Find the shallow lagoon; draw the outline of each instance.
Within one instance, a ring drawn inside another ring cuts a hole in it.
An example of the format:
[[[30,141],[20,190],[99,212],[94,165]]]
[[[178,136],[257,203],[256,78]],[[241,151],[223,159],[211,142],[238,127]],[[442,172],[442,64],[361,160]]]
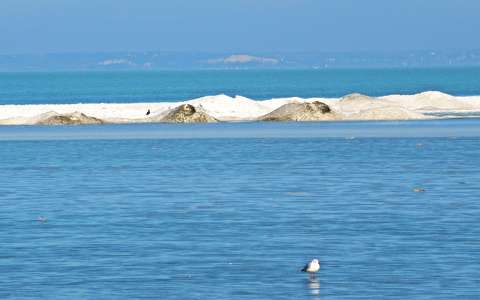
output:
[[[195,125],[149,125],[57,127],[27,126],[0,128],[0,189],[1,263],[0,297],[15,299],[86,299],[151,298],[174,299],[224,298],[233,299],[427,299],[478,298],[480,294],[480,227],[480,188],[480,121],[465,120],[405,122],[284,123],[242,123]],[[323,265],[318,282],[311,282],[298,270],[312,257],[319,257]],[[413,193],[415,187],[425,188],[425,193]],[[45,222],[37,221],[39,215],[49,219]]]
[[[480,137],[480,118],[463,119],[425,120],[417,121],[381,121],[371,122],[367,121],[349,122],[244,122],[200,124],[144,124],[110,125],[55,126],[0,126],[0,141],[15,140],[57,140],[138,139],[226,139],[249,138],[378,138],[447,137],[451,138],[460,137]]]

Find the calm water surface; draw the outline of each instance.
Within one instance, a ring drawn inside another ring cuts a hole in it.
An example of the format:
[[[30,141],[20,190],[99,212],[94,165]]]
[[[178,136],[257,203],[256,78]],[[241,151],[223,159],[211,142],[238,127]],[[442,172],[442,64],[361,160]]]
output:
[[[460,96],[465,95],[480,95],[480,68],[471,68],[392,69],[318,70],[293,70],[189,71],[129,72],[65,72],[47,73],[43,72],[23,73],[0,73],[0,104],[53,103],[75,103],[173,101],[186,100],[209,95],[226,94],[231,96],[240,95],[256,99],[268,99],[282,97],[339,97],[356,92],[376,96],[395,94],[413,94],[433,90]]]
[[[0,147],[0,267],[0,299],[387,299],[480,299],[480,139],[470,131],[480,127],[478,122],[468,124],[470,137],[459,131],[456,140],[439,130],[436,135],[409,137],[400,135],[366,136],[354,139],[314,136],[308,137],[304,130],[325,130],[318,122],[299,129],[296,123],[285,123],[279,132],[291,131],[285,137],[245,135],[229,139],[227,135],[177,138],[148,135],[143,139],[99,138],[68,139],[42,138],[40,134],[35,141],[13,141],[2,128]],[[323,264],[317,281],[311,282],[299,271],[305,262],[317,256]],[[350,123],[350,131],[361,125],[394,129],[395,123]],[[67,127],[55,130],[63,131],[63,138],[70,133],[99,127]],[[21,131],[46,129],[51,127],[16,127]],[[127,127],[139,131],[166,128],[160,127]],[[424,131],[424,123],[405,123]],[[425,188],[425,193],[413,193],[415,187]],[[208,127],[196,127],[200,136]],[[45,222],[37,221],[39,215],[49,219]],[[299,137],[292,136],[292,130],[299,130]],[[109,128],[123,132],[124,126]]]

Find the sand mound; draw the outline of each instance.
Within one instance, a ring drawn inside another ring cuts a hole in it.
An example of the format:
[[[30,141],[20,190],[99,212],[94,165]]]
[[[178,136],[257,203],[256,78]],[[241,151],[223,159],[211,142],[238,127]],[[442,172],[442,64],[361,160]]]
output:
[[[392,104],[382,100],[368,96],[360,94],[351,94],[341,98],[338,102],[334,105],[337,111],[340,111],[345,114],[351,114],[358,113],[365,110],[374,108],[377,109],[382,108],[388,106],[392,106]]]
[[[362,94],[358,93],[354,93],[345,96],[340,99],[341,102],[346,103],[358,103],[363,102],[361,103],[373,101],[375,100],[375,98]]]
[[[389,103],[396,104],[411,110],[430,111],[464,110],[468,110],[474,108],[472,105],[464,101],[460,100],[456,97],[444,93],[438,92],[425,92],[420,94],[412,95],[394,95],[382,97],[381,99]]]
[[[412,120],[425,119],[432,118],[423,114],[416,112],[400,107],[378,107],[368,109],[355,113],[349,115],[345,117],[345,120]]]
[[[256,101],[245,97],[237,96],[233,98],[226,95],[218,95],[216,96],[212,96],[204,97],[189,101],[187,103],[203,109],[210,115],[220,120],[250,120],[255,119],[273,110],[269,106],[263,105],[262,101]]]
[[[331,111],[330,107],[324,103],[319,101],[313,101],[315,102],[293,103],[289,103],[285,104],[271,112],[259,118],[259,120],[264,121],[313,121],[334,120],[339,119],[337,115]]]
[[[152,117],[150,120],[154,122],[156,121],[160,122],[175,123],[207,123],[218,122],[218,120],[211,116],[201,109],[196,108],[192,105],[188,104],[183,104],[167,112],[157,116]]]
[[[33,124],[38,125],[73,125],[96,124],[103,124],[104,122],[103,120],[93,117],[88,116],[80,112],[76,112],[65,114],[59,114],[55,112],[48,112],[38,116],[34,118]]]

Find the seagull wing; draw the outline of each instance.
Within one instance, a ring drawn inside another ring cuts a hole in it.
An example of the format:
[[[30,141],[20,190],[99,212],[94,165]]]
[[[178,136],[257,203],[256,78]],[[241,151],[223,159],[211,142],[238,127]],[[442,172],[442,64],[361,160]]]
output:
[[[307,272],[307,271],[309,267],[310,263],[307,263],[302,269],[301,271],[303,272]]]

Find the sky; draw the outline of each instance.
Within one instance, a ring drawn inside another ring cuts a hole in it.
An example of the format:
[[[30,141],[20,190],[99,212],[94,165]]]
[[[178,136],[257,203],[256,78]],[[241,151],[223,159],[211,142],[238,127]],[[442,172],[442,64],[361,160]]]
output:
[[[401,50],[445,50],[480,49],[480,40],[477,33],[480,28],[480,0],[474,0],[170,0],[0,0],[0,54],[83,52],[130,51],[228,52],[281,52],[296,51],[349,52],[368,51],[389,52]]]

